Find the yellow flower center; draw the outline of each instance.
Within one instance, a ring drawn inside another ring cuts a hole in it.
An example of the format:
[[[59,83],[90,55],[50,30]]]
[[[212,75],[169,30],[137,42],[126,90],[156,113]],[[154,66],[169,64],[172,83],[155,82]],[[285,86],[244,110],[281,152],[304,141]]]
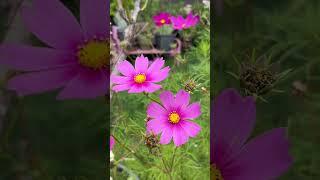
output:
[[[104,67],[108,65],[109,63],[110,55],[109,51],[110,47],[108,42],[106,41],[101,41],[94,40],[90,41],[83,46],[78,49],[77,56],[80,64],[86,67],[94,69],[99,69]]]
[[[178,123],[180,121],[180,117],[178,113],[174,112],[170,113],[169,117],[169,121],[174,124]]]
[[[140,73],[134,76],[134,81],[139,84],[144,83],[146,80],[146,75],[142,73]]]
[[[213,164],[211,165],[210,174],[210,179],[215,180],[224,180],[224,178],[222,176],[220,171],[215,164]]]
[[[161,22],[163,24],[166,22],[165,19],[161,19],[160,23]]]

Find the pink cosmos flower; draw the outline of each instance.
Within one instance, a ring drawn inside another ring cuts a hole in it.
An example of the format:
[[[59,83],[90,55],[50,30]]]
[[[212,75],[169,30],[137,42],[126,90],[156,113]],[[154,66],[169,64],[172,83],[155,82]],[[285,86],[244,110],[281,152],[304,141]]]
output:
[[[170,143],[172,138],[176,147],[180,146],[184,144],[188,141],[189,137],[193,137],[197,136],[201,129],[199,125],[191,121],[192,120],[200,116],[201,112],[201,108],[199,103],[193,103],[189,105],[190,95],[185,90],[180,90],[175,96],[169,91],[165,91],[160,94],[160,98],[162,105],[157,103],[153,102],[149,104],[147,110],[147,115],[152,119],[147,122],[147,131],[151,133],[157,134],[161,133],[160,144],[166,144]]]
[[[111,152],[115,144],[115,140],[112,135],[111,137],[110,135],[110,150]]]
[[[32,6],[26,5],[22,8],[22,18],[28,30],[50,47],[35,47],[24,45],[19,45],[5,44],[0,46],[0,63],[6,65],[15,70],[25,72],[14,77],[8,82],[8,89],[15,90],[20,95],[27,95],[39,93],[50,90],[62,88],[57,98],[59,99],[74,98],[93,98],[104,95],[108,92],[109,78],[107,67],[109,63],[109,24],[108,20],[109,14],[109,3],[105,0],[80,0],[80,25],[77,20],[67,8],[58,0],[33,0]]]
[[[193,15],[193,13],[191,12],[187,15],[186,19],[187,25],[186,27],[193,27],[197,25],[200,20],[200,16],[198,15]]]
[[[194,16],[191,11],[186,18],[184,18],[180,15],[176,17],[172,16],[171,18],[172,26],[173,24],[173,29],[181,30],[183,29],[187,29],[191,27],[193,27],[197,25],[200,19],[200,18],[198,15]]]
[[[159,90],[162,86],[154,83],[162,81],[167,78],[170,70],[168,66],[163,68],[165,61],[161,58],[156,58],[154,62],[149,66],[149,62],[148,58],[142,55],[137,57],[135,61],[135,67],[132,66],[131,63],[125,60],[119,63],[116,68],[124,76],[111,75],[111,82],[116,84],[112,89],[117,92],[124,91],[128,90],[128,93],[143,93],[141,92],[151,93]]]
[[[211,157],[210,161],[212,169],[211,170],[211,175],[217,179],[222,180],[266,180],[275,179],[288,169],[292,163],[292,159],[289,154],[289,143],[286,134],[286,128],[275,128],[257,137],[248,140],[254,127],[256,112],[255,102],[253,97],[248,97],[242,98],[235,89],[226,89],[216,99],[213,106],[213,114],[210,125],[211,134],[210,141],[210,152]]]
[[[161,12],[157,14],[158,15],[153,16],[153,20],[156,25],[156,26],[160,27],[166,24],[171,24],[171,19],[170,21],[171,14],[170,14],[166,12]]]

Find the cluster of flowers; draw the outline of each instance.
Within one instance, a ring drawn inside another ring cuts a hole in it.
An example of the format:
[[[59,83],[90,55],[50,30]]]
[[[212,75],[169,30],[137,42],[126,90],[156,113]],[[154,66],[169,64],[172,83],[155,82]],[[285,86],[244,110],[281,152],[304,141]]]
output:
[[[182,15],[175,16],[177,17],[171,15],[170,13],[165,12],[161,12],[154,16],[153,15],[153,20],[156,25],[156,26],[160,27],[166,25],[172,25],[172,28],[176,30],[189,29],[187,28],[193,27],[197,25],[200,19],[201,18],[197,15],[193,15],[193,14],[194,13],[190,12],[185,19]]]
[[[58,97],[59,99],[74,98],[94,98],[104,95],[108,90],[109,83],[107,70],[109,55],[109,34],[105,29],[109,24],[107,19],[109,15],[105,9],[109,4],[104,0],[81,0],[80,25],[70,11],[59,1],[53,1],[33,0],[33,6],[27,6],[23,8],[22,16],[26,27],[51,48],[4,44],[0,46],[0,63],[23,73],[13,77],[8,83],[8,88],[15,91],[20,95],[26,95],[39,93],[50,90],[63,88]],[[285,129],[281,128],[274,129],[247,142],[254,125],[255,117],[255,108],[254,101],[251,97],[243,98],[233,90],[226,90],[216,99],[213,108],[213,115],[211,119],[211,155],[212,177],[219,179],[245,179],[249,180],[264,179],[275,179],[292,164],[292,160],[288,153],[289,143],[285,136]],[[169,91],[163,91],[159,97],[161,102],[151,102],[147,108],[147,115],[152,119],[147,122],[147,129],[149,133],[161,134],[160,144],[169,144],[173,138],[175,146],[180,146],[188,141],[189,137],[196,137],[202,128],[192,121],[201,115],[201,108],[199,103],[189,104],[190,94],[181,89],[176,95]],[[127,61],[122,61],[117,67],[122,76],[112,75],[111,79],[115,85],[112,90],[119,92],[128,90],[128,93],[152,93],[161,89],[161,85],[157,84],[167,78],[170,68],[164,67],[164,60],[160,58],[155,59],[151,64],[145,56],[141,56],[136,59],[135,68]],[[172,24],[174,29],[182,29],[193,26],[199,21],[199,17],[189,14],[185,20],[182,16],[175,17],[159,14],[155,21],[161,24]],[[110,140],[110,151],[113,147],[115,142],[111,135]]]
[[[159,96],[161,102],[153,102],[148,105],[147,110],[147,115],[149,120],[147,123],[147,132],[154,134],[161,134],[160,144],[168,144],[173,139],[175,145],[180,146],[188,141],[189,137],[195,137],[200,132],[201,128],[199,125],[191,121],[192,120],[200,116],[201,112],[201,108],[199,103],[193,103],[189,105],[190,98],[190,94],[183,90],[179,90],[176,95],[169,91],[162,91]],[[162,81],[168,77],[170,69],[168,66],[163,68],[165,61],[161,58],[157,58],[150,64],[148,58],[142,55],[136,58],[134,67],[130,62],[125,60],[119,63],[116,68],[122,74],[121,76],[115,75],[111,75],[111,82],[115,84],[112,88],[116,92],[128,90],[128,93],[153,93],[163,87],[157,83]]]

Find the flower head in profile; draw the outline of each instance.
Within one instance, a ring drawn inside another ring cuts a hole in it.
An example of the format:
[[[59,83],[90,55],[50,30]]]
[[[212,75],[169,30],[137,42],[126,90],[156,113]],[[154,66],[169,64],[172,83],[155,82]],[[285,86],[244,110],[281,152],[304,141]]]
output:
[[[289,143],[286,137],[286,130],[283,128],[276,128],[248,141],[248,139],[254,126],[256,113],[255,101],[253,97],[248,97],[242,98],[235,89],[226,89],[216,99],[213,106],[213,117],[210,125],[211,135],[210,152],[211,156],[210,160],[211,168],[211,176],[219,180],[266,180],[275,179],[285,171],[287,170],[292,163],[292,159],[289,154]]]
[[[110,150],[111,152],[115,144],[115,140],[113,136],[110,136]]]
[[[149,62],[148,58],[142,55],[137,57],[135,61],[135,67],[129,62],[125,60],[118,63],[117,70],[124,76],[111,75],[111,82],[115,84],[112,89],[117,92],[124,91],[128,90],[128,93],[140,93],[144,92],[148,93],[152,93],[160,89],[162,86],[154,83],[162,81],[167,78],[170,70],[168,66],[163,68],[165,61],[161,58],[156,58],[149,66]]]
[[[186,143],[189,139],[189,137],[193,137],[197,136],[201,129],[199,125],[192,121],[194,119],[200,116],[201,112],[201,107],[199,103],[193,103],[189,105],[190,94],[183,90],[180,90],[175,96],[169,91],[165,91],[160,94],[161,105],[155,102],[149,103],[147,110],[147,115],[152,119],[147,122],[147,131],[156,134],[160,134],[161,132],[160,144],[167,144],[171,142],[171,138],[176,146],[180,146]]]
[[[25,72],[10,79],[8,83],[8,89],[15,90],[20,96],[34,94],[56,89],[62,89],[58,95],[58,99],[76,98],[94,98],[102,96],[108,92],[109,76],[107,69],[109,62],[109,26],[108,19],[109,15],[106,9],[110,4],[105,0],[80,0],[80,24],[77,20],[61,1],[57,0],[51,0],[47,1],[41,0],[33,0],[31,6],[25,5],[22,9],[22,18],[27,29],[50,47],[35,47],[23,45],[13,45],[5,44],[0,46],[0,64],[3,64],[15,70]]]
[[[172,24],[173,28],[174,29],[178,30],[187,29],[191,27],[193,27],[197,25],[200,19],[201,18],[197,15],[195,16],[191,11],[187,16],[186,18],[180,15],[176,17],[172,16],[171,19]]]
[[[158,13],[159,14],[153,16],[153,20],[156,25],[156,26],[161,27],[161,26],[171,24],[171,19],[170,21],[171,14],[170,14],[166,12],[162,12]]]

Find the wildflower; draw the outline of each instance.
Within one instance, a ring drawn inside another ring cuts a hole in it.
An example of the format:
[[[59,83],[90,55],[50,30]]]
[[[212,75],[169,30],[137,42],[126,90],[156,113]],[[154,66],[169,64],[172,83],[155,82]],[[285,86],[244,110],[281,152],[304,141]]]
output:
[[[129,62],[125,60],[119,63],[116,68],[124,76],[111,75],[111,80],[115,85],[112,89],[117,92],[122,91],[128,90],[128,93],[140,93],[144,92],[149,93],[155,92],[161,88],[161,85],[155,84],[156,83],[162,81],[167,78],[170,70],[168,66],[163,68],[165,61],[161,58],[156,58],[154,62],[149,66],[149,62],[148,58],[142,55],[137,57],[135,63],[135,68]]]
[[[156,134],[160,134],[161,132],[160,144],[167,144],[171,142],[171,139],[173,139],[175,146],[180,146],[184,144],[188,141],[189,137],[193,137],[197,136],[201,129],[199,125],[191,121],[192,120],[200,116],[201,112],[201,108],[199,103],[193,103],[189,105],[190,94],[183,90],[180,90],[175,96],[169,91],[165,91],[160,94],[161,105],[157,103],[153,102],[149,104],[147,110],[147,114],[153,119],[147,122],[147,131]]]
[[[191,12],[187,15],[186,20],[187,25],[186,28],[193,27],[197,25],[200,19],[200,16],[196,15],[192,15],[194,14]]]
[[[250,97],[242,98],[234,89],[227,89],[220,94],[215,101],[213,108],[213,117],[211,120],[211,144],[210,142],[211,156],[210,160],[211,168],[211,176],[221,180],[225,179],[242,180],[244,179],[249,180],[265,180],[274,179],[286,170],[292,163],[292,159],[288,153],[289,143],[286,137],[285,128],[277,128],[269,131],[249,141],[247,141],[254,126],[256,111],[254,98]]]
[[[113,136],[110,136],[110,150],[111,152],[115,144],[115,140]]]
[[[170,14],[166,12],[161,12],[157,14],[158,15],[153,16],[153,20],[156,25],[156,26],[160,27],[167,24],[171,24],[171,19],[170,21],[171,14]]]
[[[200,19],[200,18],[197,14],[195,17],[191,11],[187,16],[188,17],[184,18],[180,15],[176,17],[171,17],[171,21],[173,26],[173,29],[180,30],[184,29],[188,29],[188,28],[196,26]]]
[[[41,0],[34,0],[31,7],[27,6],[23,7],[22,16],[23,20],[27,28],[41,40],[51,48],[41,47],[34,47],[22,45],[4,45],[0,46],[0,63],[7,65],[15,70],[27,72],[13,77],[8,83],[8,89],[14,90],[20,95],[26,95],[39,93],[54,89],[63,88],[59,94],[57,99],[76,98],[93,98],[102,96],[108,92],[108,84],[109,84],[107,67],[109,64],[109,27],[108,18],[109,14],[106,10],[108,3],[104,0],[80,0],[80,17],[81,27],[76,19],[71,13],[60,1],[56,0],[45,1]]]

